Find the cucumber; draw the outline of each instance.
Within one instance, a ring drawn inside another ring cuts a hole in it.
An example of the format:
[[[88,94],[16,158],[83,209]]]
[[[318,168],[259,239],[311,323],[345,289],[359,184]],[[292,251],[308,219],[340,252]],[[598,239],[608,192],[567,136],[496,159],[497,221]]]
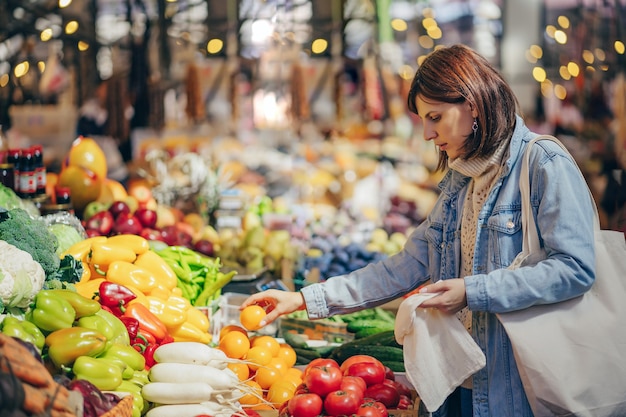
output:
[[[346,328],[348,332],[356,333],[361,330],[375,328],[381,331],[390,330],[394,330],[394,323],[385,320],[371,319],[365,319],[361,320],[355,320],[347,324]]]
[[[387,360],[384,364],[388,367],[394,372],[406,372],[404,362],[388,361]]]
[[[358,330],[355,334],[355,339],[361,339],[370,336],[378,334],[385,331],[378,328],[363,328],[365,329]]]
[[[286,343],[290,345],[293,348],[300,348],[305,349],[308,347],[306,339],[300,335],[296,333],[292,332],[284,332],[283,337]]]

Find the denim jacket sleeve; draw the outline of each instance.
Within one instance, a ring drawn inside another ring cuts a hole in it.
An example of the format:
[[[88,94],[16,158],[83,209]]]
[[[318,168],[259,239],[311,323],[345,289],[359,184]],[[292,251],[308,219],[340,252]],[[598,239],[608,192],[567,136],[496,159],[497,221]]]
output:
[[[316,319],[338,314],[343,314],[366,308],[377,306],[398,298],[416,288],[422,283],[429,279],[427,258],[428,248],[425,232],[430,221],[426,220],[416,228],[407,241],[402,251],[381,261],[372,264],[346,275],[329,278],[325,282],[313,284],[305,287],[301,290],[304,297],[309,318]]]
[[[506,209],[518,212],[506,214],[517,223],[521,209],[520,196],[518,184],[520,163],[515,163],[512,168],[518,175],[510,175],[503,183],[485,229],[484,239],[488,241],[481,250],[485,252],[486,273],[465,277],[468,305],[471,310],[497,313],[518,310],[537,304],[554,303],[579,296],[590,288],[595,278],[594,225],[594,207],[587,185],[574,161],[555,143],[548,141],[540,141],[533,145],[530,156],[531,188],[531,205],[536,221],[541,243],[546,251],[547,258],[533,266],[527,266],[514,270],[505,269],[521,249],[522,230],[517,227],[514,233],[506,233],[497,227],[499,223],[497,219]],[[518,158],[525,152],[521,149]]]

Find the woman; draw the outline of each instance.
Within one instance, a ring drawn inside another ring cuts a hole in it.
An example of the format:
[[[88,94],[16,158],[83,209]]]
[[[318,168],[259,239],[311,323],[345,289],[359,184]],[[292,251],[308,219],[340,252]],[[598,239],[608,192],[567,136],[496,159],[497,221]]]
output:
[[[315,319],[376,306],[397,298],[430,281],[421,291],[442,293],[422,303],[419,307],[434,308],[453,314],[468,309],[471,313],[471,334],[486,356],[487,365],[473,376],[471,395],[461,395],[462,403],[470,403],[474,416],[520,417],[533,416],[518,373],[509,339],[495,314],[527,308],[536,304],[553,303],[576,297],[589,289],[594,281],[593,208],[586,184],[574,161],[551,141],[541,141],[534,145],[530,155],[531,205],[536,218],[541,241],[549,257],[535,266],[511,270],[506,269],[522,249],[521,200],[519,188],[520,160],[529,141],[535,136],[516,113],[517,103],[515,96],[500,74],[482,57],[466,46],[457,45],[436,50],[427,57],[417,71],[408,96],[408,106],[423,120],[425,140],[432,141],[439,150],[439,169],[449,169],[440,184],[440,196],[428,218],[416,228],[400,253],[349,274],[305,287],[299,292],[266,291],[250,296],[241,307],[253,304],[269,305],[266,322],[274,321],[279,315],[306,308],[310,318]],[[459,415],[448,401],[434,416]]]

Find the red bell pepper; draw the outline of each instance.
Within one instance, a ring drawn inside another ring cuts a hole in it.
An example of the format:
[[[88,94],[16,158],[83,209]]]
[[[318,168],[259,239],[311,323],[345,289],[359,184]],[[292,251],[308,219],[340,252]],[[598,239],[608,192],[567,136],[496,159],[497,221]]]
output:
[[[129,334],[130,342],[134,341],[137,337],[137,336],[139,329],[139,321],[135,318],[133,317],[121,316],[119,318],[125,326]]]
[[[109,308],[118,316],[122,315],[125,308],[128,303],[136,298],[136,295],[128,288],[120,284],[108,281],[102,281],[99,286],[99,294],[100,304]]]

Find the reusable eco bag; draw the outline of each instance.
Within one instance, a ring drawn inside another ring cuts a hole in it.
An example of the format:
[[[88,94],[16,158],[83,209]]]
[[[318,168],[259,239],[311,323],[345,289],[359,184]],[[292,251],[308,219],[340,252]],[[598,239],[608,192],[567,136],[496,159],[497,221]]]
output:
[[[511,340],[516,361],[529,402],[536,417],[551,416],[591,416],[595,417],[626,416],[626,245],[623,233],[600,229],[598,215],[596,209],[595,226],[596,279],[590,290],[577,298],[549,305],[538,305],[520,311],[498,314],[499,318]],[[540,246],[535,220],[530,205],[530,191],[528,165],[530,149],[536,140],[551,140],[566,148],[556,139],[549,136],[540,136],[529,143],[523,161],[520,182],[522,201],[522,225],[524,236],[523,250],[509,268],[513,269],[526,265],[531,265],[545,258],[545,252]]]

